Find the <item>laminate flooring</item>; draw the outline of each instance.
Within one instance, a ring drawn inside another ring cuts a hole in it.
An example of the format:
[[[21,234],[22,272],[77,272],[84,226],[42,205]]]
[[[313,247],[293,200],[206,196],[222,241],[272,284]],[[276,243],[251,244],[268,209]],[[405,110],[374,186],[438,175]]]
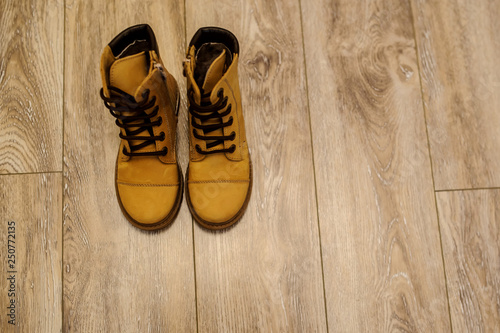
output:
[[[0,4],[0,322],[0,332],[498,332],[500,328],[500,62],[500,2],[491,0],[476,2],[457,0],[371,0],[363,2],[344,0],[215,1],[211,0],[120,1],[76,0],[3,0]],[[100,54],[107,43],[125,27],[146,22],[154,29],[165,66],[178,81],[182,97],[177,139],[182,170],[188,165],[188,135],[186,91],[182,68],[186,45],[201,26],[221,26],[234,32],[240,43],[239,76],[248,141],[251,151],[254,175],[252,199],[242,220],[232,228],[214,233],[201,228],[194,222],[184,201],[176,221],[164,231],[144,232],[130,225],[120,211],[114,188],[114,164],[120,139],[114,121],[100,99]]]

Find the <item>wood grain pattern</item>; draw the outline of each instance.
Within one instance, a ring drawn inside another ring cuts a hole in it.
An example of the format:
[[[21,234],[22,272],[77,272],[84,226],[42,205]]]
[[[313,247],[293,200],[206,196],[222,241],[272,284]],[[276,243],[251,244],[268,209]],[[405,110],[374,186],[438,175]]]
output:
[[[24,1],[2,0],[0,4],[0,168],[0,174],[51,171],[62,171],[62,91],[63,65],[63,1],[46,1],[28,0]]]
[[[450,331],[445,284],[424,121],[409,3],[402,1],[377,1],[357,2],[345,0],[324,0],[317,2],[302,1],[303,19],[311,120],[324,267],[324,274],[329,326],[332,331],[349,332],[446,332]]]
[[[18,326],[7,325],[5,312],[1,312],[0,332],[381,332],[390,331],[429,332],[500,332],[500,190],[438,192],[436,210],[424,115],[427,121],[436,190],[500,186],[500,114],[500,59],[500,3],[491,0],[476,2],[460,0],[371,0],[362,3],[348,0],[286,1],[125,0],[97,1],[63,0],[1,0],[0,9],[0,248],[7,249],[7,221],[16,221],[16,237]],[[102,49],[120,30],[137,23],[149,23],[155,30],[165,66],[178,79],[182,100],[178,131],[178,151],[183,171],[188,165],[188,131],[185,89],[181,68],[186,43],[200,26],[219,25],[234,32],[240,40],[240,77],[247,132],[254,170],[253,195],[243,221],[225,232],[208,232],[193,224],[185,203],[172,227],[151,234],[132,227],[121,214],[114,191],[114,167],[119,142],[118,130],[98,94],[101,84],[99,66]],[[6,250],[1,250],[0,309],[7,309]],[[445,268],[449,295],[446,299]]]
[[[252,157],[254,178],[252,197],[243,219],[234,227],[224,232],[208,232],[195,225],[195,246],[199,332],[326,332],[326,326],[313,172],[300,24],[299,1],[217,1],[187,0],[186,4],[187,34],[188,41],[199,27],[212,25],[224,27],[235,33],[240,43],[239,73],[247,135]]]
[[[452,323],[454,332],[500,332],[500,190],[482,190],[480,191],[469,191],[443,192],[437,193],[439,215],[443,242],[443,248],[448,284]]]
[[[493,187],[500,187],[500,112],[500,55],[500,1],[484,1],[474,2],[458,0],[432,1],[412,0],[413,5],[422,81],[423,94],[426,107],[426,115],[431,148],[434,176],[436,189],[455,189]]]
[[[0,255],[1,269],[0,288],[1,292],[0,299],[1,316],[0,327],[0,332],[60,332],[62,315],[61,304],[61,295],[62,283],[61,279],[62,241],[61,225],[62,221],[62,178],[61,174],[39,174],[35,175],[8,175],[0,176]],[[10,301],[8,290],[12,289],[8,277],[15,274],[15,296],[11,295],[15,299],[16,311],[16,326],[8,324],[7,307]],[[15,239],[9,238],[14,241],[15,253],[14,273],[6,273],[12,269],[8,264],[8,224],[11,221],[15,222]]]
[[[194,332],[196,328],[194,269],[192,239],[192,221],[187,208],[183,207],[172,227],[159,232],[144,232],[130,225],[123,216],[117,202],[114,186],[115,160],[119,145],[118,129],[99,96],[101,85],[99,70],[101,51],[114,36],[130,25],[147,22],[155,29],[162,57],[166,67],[179,81],[185,41],[183,1],[101,1],[71,0],[67,2],[66,17],[65,117],[64,226],[64,332]],[[187,156],[187,139],[179,142],[179,156]]]

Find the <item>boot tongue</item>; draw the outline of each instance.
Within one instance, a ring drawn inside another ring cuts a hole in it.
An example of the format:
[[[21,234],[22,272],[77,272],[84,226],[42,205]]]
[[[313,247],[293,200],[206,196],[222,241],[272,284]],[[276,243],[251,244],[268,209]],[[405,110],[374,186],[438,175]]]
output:
[[[118,59],[111,65],[110,72],[110,85],[122,90],[130,95],[134,96],[137,89],[148,75],[150,66],[145,51]]]
[[[232,57],[230,52],[224,44],[220,43],[206,43],[199,48],[196,57],[196,67],[194,73],[194,75],[197,85],[202,88],[204,94],[209,94],[211,91],[224,75],[225,71],[232,61]]]

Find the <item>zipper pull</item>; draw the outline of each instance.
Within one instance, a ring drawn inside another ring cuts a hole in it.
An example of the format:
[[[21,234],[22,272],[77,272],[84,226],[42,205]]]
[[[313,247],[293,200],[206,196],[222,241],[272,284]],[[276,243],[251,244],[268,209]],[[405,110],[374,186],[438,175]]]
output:
[[[187,66],[190,66],[191,58],[191,56],[189,55],[184,59],[183,64],[183,76],[186,77],[187,77],[186,70]]]
[[[161,63],[155,62],[154,61],[153,67],[159,70],[159,71],[161,75],[163,80],[166,81],[166,74],[163,67]]]

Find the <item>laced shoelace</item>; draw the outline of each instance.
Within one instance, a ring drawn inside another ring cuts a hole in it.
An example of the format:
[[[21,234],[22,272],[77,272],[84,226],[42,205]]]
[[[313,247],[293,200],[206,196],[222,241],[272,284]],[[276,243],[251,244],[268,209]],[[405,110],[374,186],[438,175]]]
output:
[[[120,133],[120,138],[129,141],[130,153],[123,147],[123,153],[127,156],[165,156],[169,150],[165,146],[161,151],[145,152],[138,152],[136,151],[148,145],[152,144],[156,145],[156,140],[163,141],[165,138],[165,133],[161,132],[159,136],[155,136],[153,130],[153,126],[160,126],[162,122],[161,116],[154,122],[150,120],[158,114],[159,106],[155,105],[156,101],[156,96],[154,96],[148,101],[151,90],[147,89],[141,94],[142,100],[137,102],[134,97],[115,87],[109,86],[111,97],[107,98],[104,94],[103,89],[100,90],[100,95],[113,117],[118,118],[114,121],[118,127],[125,129],[126,136]],[[132,145],[133,140],[143,140],[141,144]],[[147,130],[149,136],[144,136],[137,135]],[[153,108],[149,114],[145,110]],[[135,130],[130,129],[137,127]]]
[[[224,109],[227,104],[227,97],[224,98],[223,89],[220,89],[217,94],[218,98],[217,102],[213,104],[209,102],[202,102],[201,105],[196,103],[193,97],[194,93],[191,89],[188,94],[189,104],[189,111],[192,116],[191,124],[193,127],[193,134],[195,138],[206,141],[206,148],[209,149],[224,143],[224,141],[234,141],[236,134],[234,131],[229,135],[212,136],[206,135],[212,132],[232,125],[233,121],[232,115],[227,122],[223,122],[223,117],[227,116],[231,111],[231,103],[224,112],[219,113],[219,111]],[[209,150],[204,150],[198,145],[195,146],[196,151],[201,154],[206,155],[217,153],[233,153],[237,147],[233,144],[229,148]],[[202,94],[202,101],[210,98],[210,94]],[[207,120],[218,119],[218,123],[211,123],[207,124]],[[196,119],[200,120],[201,124],[199,124],[194,120]],[[200,130],[204,135],[200,134],[197,130]]]

